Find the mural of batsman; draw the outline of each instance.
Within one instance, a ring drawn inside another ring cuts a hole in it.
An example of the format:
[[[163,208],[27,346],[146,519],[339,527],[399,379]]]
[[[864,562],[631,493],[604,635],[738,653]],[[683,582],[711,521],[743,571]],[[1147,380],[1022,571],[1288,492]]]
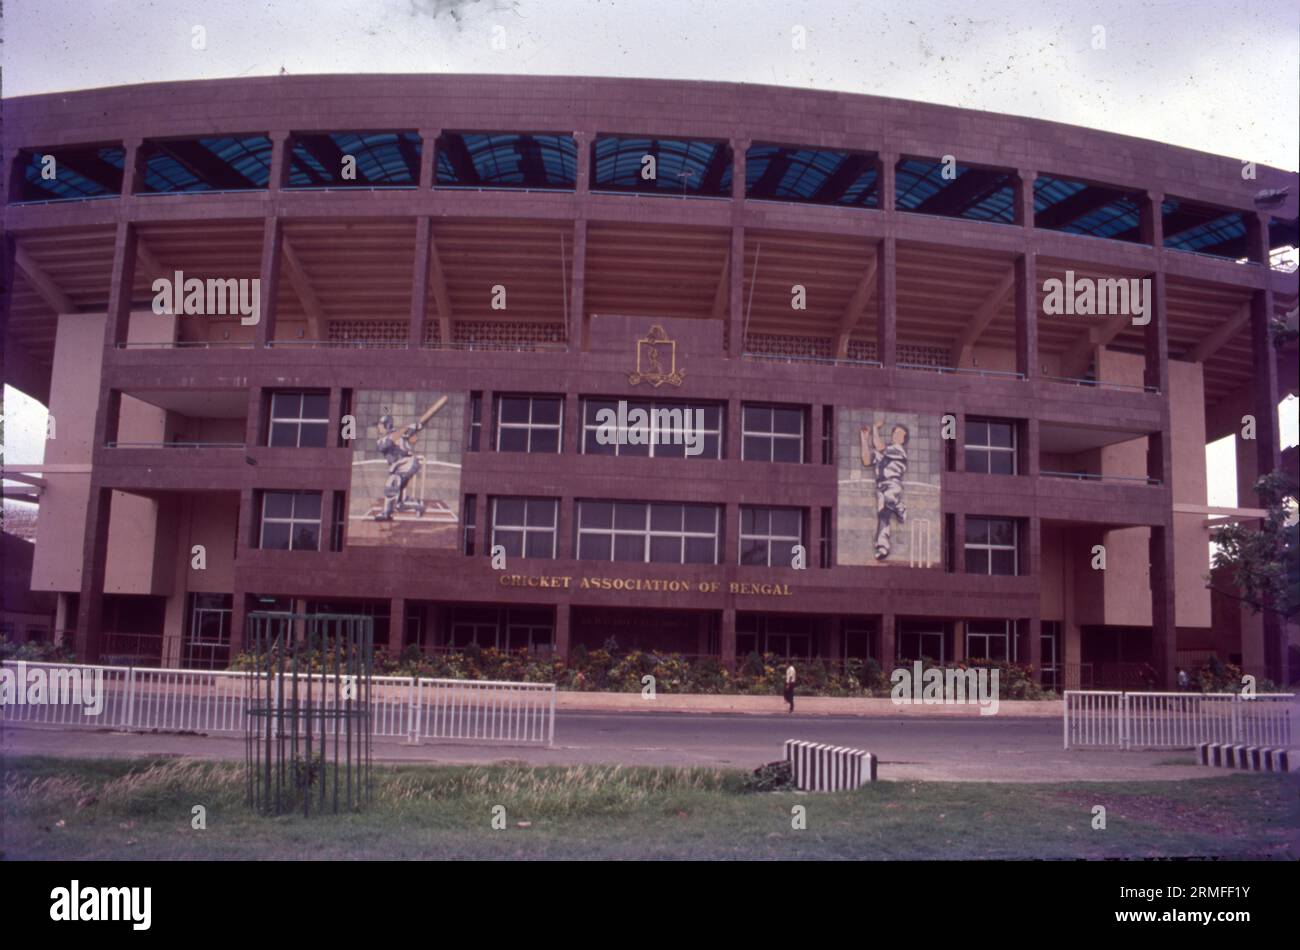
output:
[[[882,561],[889,557],[892,545],[891,532],[893,523],[906,524],[906,509],[903,482],[908,466],[906,447],[910,433],[905,425],[897,422],[892,428],[888,445],[880,434],[884,423],[877,421],[872,429],[862,428],[860,434],[862,460],[864,465],[874,469],[876,484],[877,508],[877,529],[875,539],[875,558]]]
[[[424,514],[424,501],[407,501],[406,494],[409,483],[421,470],[421,460],[415,453],[415,442],[428,421],[448,400],[443,396],[414,423],[403,428],[399,434],[392,416],[388,414],[382,415],[377,425],[378,436],[375,449],[388,462],[388,475],[384,489],[384,503],[382,511],[374,517],[376,521],[391,521],[395,512],[415,511],[418,516]]]

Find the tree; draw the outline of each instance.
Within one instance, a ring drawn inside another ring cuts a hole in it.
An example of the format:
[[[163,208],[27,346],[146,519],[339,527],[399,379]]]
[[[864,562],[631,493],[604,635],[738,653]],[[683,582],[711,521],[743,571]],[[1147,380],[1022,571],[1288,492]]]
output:
[[[1270,609],[1289,619],[1300,612],[1300,546],[1295,507],[1300,487],[1282,472],[1276,471],[1258,479],[1254,487],[1266,509],[1266,515],[1257,529],[1238,523],[1212,529],[1211,538],[1217,546],[1213,559],[1213,568],[1228,571],[1243,600],[1256,612]]]

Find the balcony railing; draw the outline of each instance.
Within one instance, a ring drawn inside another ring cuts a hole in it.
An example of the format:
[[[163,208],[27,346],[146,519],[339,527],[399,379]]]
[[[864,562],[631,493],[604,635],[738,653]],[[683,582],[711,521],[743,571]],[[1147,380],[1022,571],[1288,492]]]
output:
[[[1162,484],[1162,480],[1144,476],[1138,476],[1081,472],[1064,472],[1049,470],[1040,470],[1039,475],[1047,477],[1083,481],[1116,482],[1130,482],[1158,486]]]
[[[832,366],[854,366],[876,368],[880,368],[883,364],[876,360],[862,360],[858,359],[823,357],[806,355],[757,353],[748,351],[742,353],[742,358],[762,362],[791,363],[799,363]]]
[[[527,341],[514,343],[492,342],[449,342],[427,341],[420,345],[422,349],[458,351],[554,352],[568,352],[568,344],[561,342],[544,341],[534,342]]]
[[[268,348],[296,348],[313,349],[317,348],[338,349],[368,349],[403,350],[408,348],[408,342],[404,340],[343,340],[287,339],[283,340],[269,340],[266,344]]]
[[[106,448],[148,448],[152,449],[165,448],[237,448],[241,449],[245,447],[245,442],[203,442],[181,441],[166,441],[142,442],[138,441],[124,442],[106,442]]]
[[[1051,381],[1087,387],[1144,392],[1154,394],[1159,394],[1158,386],[1130,384],[1085,378],[1064,377],[1042,374],[1041,378]]]
[[[926,371],[938,373],[942,375],[950,374],[992,378],[1025,379],[1025,374],[1013,371],[1003,371],[972,368],[943,366],[930,364],[922,364],[906,362],[898,362],[897,367],[904,369]]]
[[[115,349],[195,349],[218,348],[254,348],[256,344],[251,340],[246,341],[181,341],[159,342],[119,342],[115,344]]]

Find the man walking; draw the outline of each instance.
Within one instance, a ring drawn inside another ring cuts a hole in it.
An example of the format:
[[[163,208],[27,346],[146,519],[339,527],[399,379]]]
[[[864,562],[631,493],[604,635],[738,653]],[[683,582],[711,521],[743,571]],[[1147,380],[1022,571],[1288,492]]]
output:
[[[793,710],[796,678],[796,672],[793,664],[789,664],[785,673],[784,692],[784,698],[788,705],[788,714],[792,714]]]

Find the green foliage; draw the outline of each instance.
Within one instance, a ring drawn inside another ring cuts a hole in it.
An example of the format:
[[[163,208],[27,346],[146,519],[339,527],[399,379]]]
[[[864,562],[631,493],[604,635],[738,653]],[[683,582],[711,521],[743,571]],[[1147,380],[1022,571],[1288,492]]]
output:
[[[795,786],[792,773],[788,762],[782,760],[764,764],[745,776],[742,787],[745,792],[766,792],[792,790]]]
[[[1239,523],[1213,528],[1210,539],[1217,545],[1212,564],[1214,568],[1228,571],[1243,600],[1257,613],[1266,608],[1274,610],[1286,617],[1294,617],[1300,609],[1300,537],[1297,532],[1300,525],[1293,521],[1295,500],[1300,492],[1284,473],[1275,471],[1258,479],[1254,487],[1268,512],[1258,528]]]
[[[73,651],[61,644],[44,641],[18,643],[7,638],[0,638],[0,661],[10,660],[19,661],[67,663],[75,662]]]

